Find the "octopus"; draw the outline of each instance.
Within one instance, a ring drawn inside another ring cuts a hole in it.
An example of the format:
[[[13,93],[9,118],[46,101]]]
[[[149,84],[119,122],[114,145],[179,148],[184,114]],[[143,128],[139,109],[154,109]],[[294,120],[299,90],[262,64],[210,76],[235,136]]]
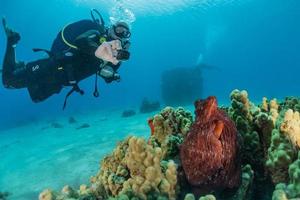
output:
[[[151,135],[154,135],[155,127],[153,123],[153,118],[149,118],[148,120],[148,124],[150,128],[151,132]]]
[[[186,178],[189,184],[194,187],[202,187],[212,189],[236,188],[240,185],[241,177],[241,167],[239,155],[238,133],[234,123],[227,115],[228,114],[217,108],[217,101],[215,97],[209,97],[205,100],[199,100],[195,102],[195,112],[196,118],[183,143],[180,148],[180,157]]]

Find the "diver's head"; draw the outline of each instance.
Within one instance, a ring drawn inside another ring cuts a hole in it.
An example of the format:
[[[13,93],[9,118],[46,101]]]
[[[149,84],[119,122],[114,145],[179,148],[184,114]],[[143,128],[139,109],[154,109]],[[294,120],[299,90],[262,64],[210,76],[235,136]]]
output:
[[[124,22],[117,22],[117,23],[111,26],[108,31],[108,34],[110,38],[115,39],[124,40],[128,40],[130,38],[131,34],[130,29],[128,24]]]

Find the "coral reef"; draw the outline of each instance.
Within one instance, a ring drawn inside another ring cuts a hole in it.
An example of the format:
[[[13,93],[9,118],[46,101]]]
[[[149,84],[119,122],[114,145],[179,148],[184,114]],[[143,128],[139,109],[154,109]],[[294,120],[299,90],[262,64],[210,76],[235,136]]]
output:
[[[288,97],[282,102],[275,99],[269,100],[265,97],[260,105],[253,104],[249,99],[246,91],[235,90],[230,94],[231,106],[218,108],[216,99],[212,96],[205,100],[196,101],[195,120],[190,112],[185,110],[181,107],[177,108],[168,107],[147,120],[152,134],[147,139],[131,136],[120,142],[111,154],[106,156],[101,162],[99,172],[91,178],[91,183],[87,185],[82,185],[76,190],[67,185],[59,192],[48,189],[43,191],[39,196],[39,200],[142,200],[147,199],[152,200],[156,199],[161,200],[175,199],[194,200],[213,200],[217,199],[234,200],[268,199],[272,196],[273,200],[300,199],[300,153],[299,149],[300,127],[300,99],[293,97]],[[0,198],[5,199],[5,193],[0,193]],[[240,171],[241,163],[243,167]]]
[[[299,112],[295,112],[291,109],[288,109],[285,114],[283,121],[280,128],[281,132],[287,135],[287,136],[291,141],[295,147],[299,149],[300,147],[300,117]]]
[[[238,187],[240,183],[240,178],[241,174],[239,158],[239,148],[237,138],[237,131],[234,124],[225,113],[217,108],[217,102],[215,97],[209,97],[208,99],[196,101],[195,105],[196,111],[195,110],[196,119],[192,126],[190,131],[187,136],[180,149],[180,156],[185,173],[190,184],[194,186],[214,188],[231,188]]]
[[[199,198],[199,200],[216,200],[215,196],[209,194],[209,195],[204,196]],[[190,193],[186,195],[184,199],[185,200],[196,200],[195,196],[191,193]]]
[[[164,196],[170,199],[176,199],[176,191],[177,177],[176,164],[172,161],[167,161],[165,168],[161,166],[162,156],[162,150],[158,147],[154,147],[146,143],[144,139],[133,137],[131,137],[121,143],[120,143],[112,155],[108,156],[103,160],[99,174],[93,178],[93,183],[102,182],[104,186],[105,190],[108,195],[117,196],[121,194],[125,195],[128,191],[132,191],[135,195],[141,199],[148,199],[148,195]]]
[[[251,199],[252,194],[252,190],[254,177],[254,172],[251,167],[250,165],[247,165],[242,168],[242,182],[239,188],[235,194],[231,199],[236,200],[234,199],[243,200]]]
[[[124,112],[123,110],[122,117],[125,118],[130,117],[136,115],[136,112],[133,110],[125,110]]]
[[[186,135],[190,128],[193,121],[192,113],[183,109],[182,107],[175,109],[171,107],[167,107],[158,114],[148,120],[149,125],[151,129],[151,136],[149,140],[154,146],[160,146],[163,152],[163,158],[165,159],[170,158],[174,159],[174,157],[178,155],[179,151],[179,146],[183,141],[183,139]]]
[[[298,153],[298,159],[295,161],[290,165],[288,170],[289,174],[289,180],[288,184],[282,183],[276,185],[276,188],[273,194],[273,195],[272,199],[275,200],[294,199],[299,199],[300,197],[300,150]]]
[[[231,102],[231,106],[228,111],[230,117],[235,123],[237,127],[238,131],[241,135],[243,139],[242,160],[243,164],[249,164],[256,169],[261,168],[264,162],[263,159],[263,154],[262,147],[260,141],[259,133],[255,130],[254,125],[254,116],[259,113],[259,109],[250,102],[248,98],[248,93],[245,91],[234,90],[230,96]]]
[[[150,113],[156,111],[160,109],[160,103],[158,101],[150,102],[148,99],[144,98],[141,104],[140,108],[140,112],[143,113]]]
[[[300,112],[300,98],[298,97],[299,98],[295,97],[286,97],[284,101],[284,103],[283,101],[280,105],[284,110],[291,109],[294,111]]]
[[[55,192],[49,189],[44,190],[39,196],[39,200],[69,200],[73,199],[86,200],[94,200],[98,199],[96,197],[86,185],[81,185],[79,190],[77,191],[70,187],[71,186],[66,185],[62,190],[61,192]]]
[[[162,110],[159,114],[155,115],[153,118],[149,119],[149,123],[153,123],[153,131],[151,135],[156,139],[159,144],[163,143],[163,142],[166,138],[168,136],[172,134],[179,134],[186,135],[189,130],[193,120],[192,115],[189,111],[185,111],[182,107],[175,109],[171,107],[166,107],[166,108]]]
[[[202,96],[203,86],[202,70],[200,66],[198,67],[188,67],[176,68],[168,70],[163,72],[161,78],[161,92],[164,103],[169,106],[180,106],[184,105],[189,104]]]
[[[288,178],[288,168],[291,163],[292,163],[295,156],[295,153],[293,147],[287,138],[276,129],[274,129],[272,133],[271,144],[270,148],[268,150],[268,158],[266,162],[266,167],[268,168],[270,175],[272,179],[272,182],[276,184],[282,182],[287,182]]]
[[[254,172],[254,181],[253,185],[255,185],[253,193],[255,194],[252,198],[260,199],[267,198],[266,196],[272,193],[272,184],[269,178],[269,171],[265,164],[268,159],[270,151],[269,150],[271,143],[272,130],[275,128],[279,117],[279,107],[277,101],[274,99],[269,102],[265,97],[261,105],[255,105],[249,100],[247,91],[234,90],[230,95],[231,101],[231,106],[227,109],[231,118],[235,123],[240,134],[241,134],[242,138],[241,156],[243,165],[250,164]]]

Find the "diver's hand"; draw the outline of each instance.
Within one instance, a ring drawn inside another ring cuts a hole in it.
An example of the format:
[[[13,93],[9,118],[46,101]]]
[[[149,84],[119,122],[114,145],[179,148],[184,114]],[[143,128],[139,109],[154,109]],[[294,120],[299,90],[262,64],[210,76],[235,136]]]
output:
[[[105,42],[101,44],[96,51],[95,54],[96,57],[105,61],[110,62],[115,65],[117,65],[120,61],[116,59],[117,50],[115,49],[118,49],[117,45],[113,43],[109,42]]]
[[[20,34],[14,31],[7,26],[7,23],[5,17],[2,18],[2,23],[5,33],[7,37],[8,42],[12,45],[14,45],[18,43],[18,42],[21,38]]]

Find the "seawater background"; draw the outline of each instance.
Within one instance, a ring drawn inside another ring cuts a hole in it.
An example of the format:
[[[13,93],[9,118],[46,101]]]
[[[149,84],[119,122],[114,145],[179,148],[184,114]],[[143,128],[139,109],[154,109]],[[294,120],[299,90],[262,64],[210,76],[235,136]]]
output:
[[[136,108],[144,97],[160,101],[160,76],[162,71],[176,67],[194,67],[202,54],[204,63],[218,67],[220,70],[204,70],[204,91],[203,96],[216,95],[221,103],[229,103],[228,95],[234,88],[247,89],[253,101],[260,101],[263,96],[282,98],[288,95],[300,96],[300,63],[299,59],[300,37],[300,2],[296,0],[174,0],[112,0],[108,1],[92,0],[29,0],[25,1],[15,0],[0,0],[0,15],[5,15],[9,25],[21,33],[22,39],[17,48],[17,59],[27,61],[42,58],[43,54],[31,52],[32,47],[49,48],[58,31],[67,23],[90,17],[89,12],[90,8],[97,8],[103,15],[104,19],[108,22],[112,10],[119,4],[133,13],[136,19],[132,24],[132,36],[131,59],[123,64],[120,70],[122,81],[108,85],[100,81],[101,97],[96,100],[92,95],[94,87],[94,76],[82,82],[81,87],[87,92],[83,97],[75,94],[69,99],[67,112],[61,110],[64,96],[70,89],[65,89],[59,94],[40,104],[32,103],[26,90],[7,90],[0,86],[1,103],[0,110],[0,188],[13,192],[12,199],[33,199],[42,188],[49,187],[57,189],[67,183],[73,185],[88,181],[88,177],[96,172],[99,160],[112,149],[116,141],[122,138],[130,132],[140,135],[146,136],[149,131],[146,122],[147,117],[153,115],[138,115],[129,119],[121,119],[120,114],[123,109]],[[67,123],[67,117],[73,115],[81,122],[89,122],[92,128],[79,131]],[[0,30],[0,61],[2,64],[6,42],[4,32]],[[49,128],[49,122],[56,121],[65,125],[63,129]]]
[[[5,128],[18,122],[38,119],[48,115],[60,116],[73,111],[100,109],[113,106],[138,105],[143,97],[155,99],[160,97],[160,73],[166,69],[180,66],[187,67],[195,65],[199,55],[203,54],[205,63],[219,67],[222,71],[204,71],[204,96],[211,95],[217,95],[219,100],[228,102],[228,95],[233,88],[243,88],[248,90],[252,98],[260,100],[264,96],[281,98],[287,95],[298,95],[300,90],[299,67],[300,28],[299,24],[300,12],[300,2],[296,0],[283,1],[279,0],[174,0],[164,1],[154,0],[150,1],[142,0],[137,1],[129,0],[124,0],[124,7],[129,9],[135,14],[136,20],[132,25],[132,58],[121,66],[120,72],[123,82],[107,85],[101,82],[101,98],[97,99],[92,97],[94,77],[82,82],[82,88],[87,91],[85,96],[81,97],[76,94],[70,98],[68,112],[61,112],[61,106],[68,89],[40,104],[35,104],[31,102],[26,90],[6,90],[0,87],[1,102],[0,125]],[[10,26],[14,28],[21,33],[22,39],[17,48],[17,59],[28,61],[40,58],[41,54],[32,52],[31,47],[50,48],[52,41],[58,32],[66,23],[90,17],[89,9],[93,7],[99,9],[107,22],[111,10],[118,1],[82,0],[54,0],[50,1],[40,0],[21,1],[17,0],[0,0],[0,15],[5,15]],[[0,56],[4,54],[6,40],[2,29],[0,35]],[[1,64],[3,55],[0,60]]]

